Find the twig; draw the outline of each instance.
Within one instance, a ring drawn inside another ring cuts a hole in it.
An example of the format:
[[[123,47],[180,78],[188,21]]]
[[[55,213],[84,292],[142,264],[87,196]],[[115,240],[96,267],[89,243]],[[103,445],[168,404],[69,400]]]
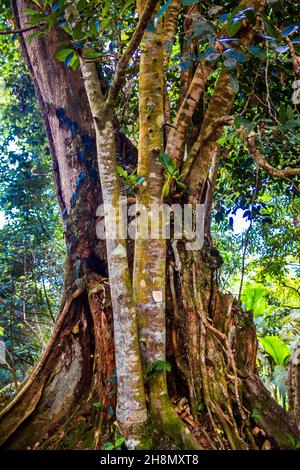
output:
[[[30,26],[26,28],[23,29],[9,30],[0,31],[0,35],[7,35],[16,34],[20,34],[34,30],[39,29],[40,25],[36,26]]]
[[[300,296],[300,291],[296,288],[292,286],[286,285],[288,284],[283,283],[282,285],[285,287],[286,287],[293,290]],[[297,307],[293,307],[291,308],[295,308]]]
[[[247,133],[244,129],[242,132],[244,139],[247,144],[250,154],[259,167],[263,169],[272,177],[284,179],[288,179],[288,177],[300,175],[300,168],[296,168],[278,169],[274,167],[267,162],[262,154],[257,150],[255,143],[255,139],[256,135],[254,131]]]

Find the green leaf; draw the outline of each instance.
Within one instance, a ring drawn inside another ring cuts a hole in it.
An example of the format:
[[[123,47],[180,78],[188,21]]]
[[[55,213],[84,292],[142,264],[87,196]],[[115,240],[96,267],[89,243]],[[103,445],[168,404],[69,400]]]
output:
[[[115,447],[120,447],[125,441],[126,440],[122,437],[118,438],[115,442]]]
[[[205,51],[201,53],[198,57],[199,60],[203,59],[207,57],[213,53],[214,53],[215,49],[215,47],[211,46],[209,47],[205,50]]]
[[[242,299],[245,306],[245,310],[248,311],[252,310],[255,317],[262,315],[266,312],[268,308],[268,304],[265,295],[265,289],[263,286],[259,285],[247,284],[243,291]],[[245,127],[247,127],[243,121],[239,123]]]
[[[175,172],[177,167],[176,165],[176,161],[171,158],[170,156],[165,153],[161,153],[160,157],[160,161],[167,171],[168,174],[171,175]]]
[[[84,49],[84,58],[87,59],[91,60],[95,60],[99,59],[100,55],[100,54],[95,51],[91,49]]]
[[[286,27],[281,31],[281,35],[282,37],[286,37],[292,34],[299,29],[299,25],[295,24],[294,25],[290,25]]]
[[[277,365],[284,365],[286,360],[288,359],[291,353],[288,347],[279,337],[275,336],[266,336],[258,340],[265,350],[272,358]]]
[[[23,11],[25,13],[28,15],[37,15],[42,16],[38,11],[30,8],[24,8]]]
[[[50,15],[46,15],[45,28],[49,30],[49,31],[54,27],[57,20],[59,16],[59,15],[58,11],[53,11]]]
[[[178,187],[184,190],[188,189],[187,188],[187,186],[185,184],[178,180],[176,180],[176,183]]]
[[[99,401],[100,402],[96,402],[92,405],[102,411],[104,409],[103,404]]]
[[[289,434],[287,434],[287,436],[293,448],[296,448],[296,442],[293,436]]]
[[[80,63],[79,58],[75,52],[70,62],[69,65],[72,69],[74,71],[76,70]]]
[[[99,32],[103,31],[110,22],[110,18],[108,17],[109,18],[105,18],[95,27],[97,27],[97,31]]]
[[[284,103],[280,103],[279,112],[279,119],[281,124],[284,124],[287,119],[286,107],[285,107]]]
[[[84,9],[86,8],[87,4],[87,0],[79,0],[77,3],[76,7],[78,12],[80,12]]]
[[[261,416],[256,408],[255,407],[252,411],[251,416],[253,420],[257,423],[260,421],[261,417]]]
[[[288,372],[285,367],[284,365],[276,365],[274,369],[273,375],[272,382],[278,390],[280,396],[282,400],[286,400],[288,392],[287,389],[287,384]]]
[[[135,184],[139,185],[142,184],[145,180],[145,178],[141,176],[137,175],[135,175]]]
[[[197,407],[197,411],[201,413],[205,411],[206,411],[206,406],[205,402],[201,402]]]
[[[169,195],[170,187],[171,180],[169,178],[166,183],[163,186],[162,192],[162,196],[165,198]]]
[[[76,57],[75,53],[72,49],[72,52],[69,53],[66,58],[64,62],[65,65],[67,66],[71,66],[72,62],[74,58],[75,57]]]
[[[42,8],[42,7],[38,0],[32,0],[34,4],[35,3],[41,10]]]
[[[223,54],[227,59],[234,59],[238,62],[243,63],[241,62],[245,62],[246,58],[245,54],[241,51],[234,49],[228,49],[230,50],[226,50]]]
[[[268,35],[272,38],[276,38],[278,35],[277,31],[276,30],[271,22],[266,15],[262,15],[263,24],[267,35]]]
[[[298,127],[300,127],[300,119],[292,119],[294,120],[290,120],[286,121],[284,125],[280,127],[281,132],[282,131],[294,129]]]
[[[127,11],[128,7],[136,1],[134,0],[127,0],[121,10],[121,14],[122,14]]]
[[[286,115],[289,121],[290,120],[294,120],[294,112],[290,105],[288,105],[286,109]]]
[[[117,174],[118,174],[123,177],[126,178],[128,177],[128,172],[121,167],[122,166],[117,166],[116,169]]]
[[[163,371],[170,372],[171,370],[171,365],[167,362],[159,360],[157,361],[155,361],[147,367],[147,377],[150,378],[159,373]]]
[[[230,77],[230,82],[232,89],[235,92],[233,93],[237,93],[239,90],[239,83],[235,75],[231,74]]]
[[[252,45],[248,47],[248,51],[253,55],[258,58],[262,60],[265,60],[267,57],[267,55],[265,51],[260,47],[258,46]]]
[[[250,23],[250,24],[255,25],[256,23],[256,18],[255,14],[254,9],[246,9],[244,12],[245,15]]]
[[[252,11],[250,9],[246,9],[244,5],[239,5],[233,10],[228,19],[227,26],[227,31],[230,36],[235,36],[240,29],[243,23],[243,16],[246,16],[249,20],[248,16],[252,15],[251,14],[246,12],[248,12]],[[240,20],[239,16],[241,16]]]
[[[65,48],[67,49],[63,49],[56,51],[54,58],[58,60],[58,61],[65,62],[65,61],[67,58],[69,56],[74,53],[74,50],[70,48]]]
[[[102,449],[103,450],[113,450],[114,448],[114,447],[113,443],[109,442],[107,442],[103,444]]]
[[[227,27],[227,31],[230,36],[235,36],[240,29],[242,25],[242,20],[241,20],[237,22],[230,22],[230,20],[229,19]]]
[[[206,60],[210,62],[214,61],[221,55],[218,53],[214,53],[210,54],[210,55],[206,57]]]

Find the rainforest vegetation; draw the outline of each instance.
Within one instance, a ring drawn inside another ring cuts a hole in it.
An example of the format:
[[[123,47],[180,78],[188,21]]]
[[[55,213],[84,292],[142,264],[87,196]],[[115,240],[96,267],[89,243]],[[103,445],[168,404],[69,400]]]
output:
[[[0,6],[0,443],[2,449],[67,450],[84,449],[263,450],[300,448],[300,158],[300,1],[283,0],[136,0],[3,0]],[[177,218],[171,216],[170,236],[166,238],[163,223],[158,224],[156,236],[142,237],[153,214],[153,204],[190,208],[194,225],[198,206],[202,206],[202,243],[196,243],[187,232],[176,238]],[[119,205],[120,197],[130,208],[125,217]],[[127,221],[134,230],[135,237],[126,237]],[[105,227],[105,237],[99,236],[99,227]],[[141,217],[144,208],[150,219]]]

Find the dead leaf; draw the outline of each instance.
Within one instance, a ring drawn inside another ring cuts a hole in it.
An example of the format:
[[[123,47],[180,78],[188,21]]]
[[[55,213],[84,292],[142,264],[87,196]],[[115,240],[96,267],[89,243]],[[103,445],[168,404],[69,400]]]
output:
[[[182,407],[187,404],[187,401],[185,397],[184,397],[178,402],[178,406]]]
[[[269,450],[271,449],[271,445],[269,441],[267,440],[265,440],[262,447],[262,450]]]
[[[78,321],[76,325],[73,327],[72,332],[74,334],[78,334],[79,332],[79,325],[80,321]]]
[[[260,432],[260,428],[256,426],[256,427],[253,428],[251,432],[253,433],[251,434],[255,436],[258,435]]]

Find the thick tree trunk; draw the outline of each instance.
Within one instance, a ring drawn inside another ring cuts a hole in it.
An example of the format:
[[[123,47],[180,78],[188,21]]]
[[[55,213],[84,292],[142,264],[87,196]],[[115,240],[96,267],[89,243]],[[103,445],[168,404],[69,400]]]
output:
[[[52,58],[61,37],[57,31],[51,31],[51,35],[28,42],[23,41],[23,49],[34,81],[48,136],[53,162],[55,184],[64,222],[67,251],[65,286],[61,308],[52,337],[42,357],[7,407],[0,413],[0,442],[3,448],[17,449],[36,448],[67,449],[84,448],[97,449],[111,435],[115,406],[116,388],[112,312],[107,279],[105,245],[96,238],[96,211],[101,199],[93,123],[80,71],[73,72]],[[165,414],[168,426],[156,426],[153,444],[156,448],[194,448],[194,440],[182,438],[191,431],[201,447],[209,449],[292,448],[300,437],[296,424],[270,396],[259,380],[256,368],[256,336],[251,313],[242,313],[229,294],[220,294],[215,277],[222,260],[216,251],[207,245],[199,252],[186,251],[184,243],[180,241],[168,248],[167,261],[168,285],[166,301],[167,309],[167,360],[173,365],[168,382],[168,393],[187,428],[177,419]],[[134,150],[122,134],[116,132],[117,151],[125,146],[126,159],[131,161]],[[19,28],[27,25],[22,10],[29,2],[19,0],[14,3]],[[156,291],[164,290],[160,285],[150,287]],[[154,356],[151,360],[164,359],[164,356]],[[164,409],[159,413],[164,418]],[[176,151],[181,152],[176,143]]]
[[[118,384],[117,397],[117,410],[116,414],[121,431],[126,440],[127,447],[134,448],[141,443],[145,425],[147,421],[147,412],[141,359],[140,355],[136,309],[133,298],[127,251],[125,223],[120,202],[121,194],[117,171],[116,150],[113,125],[110,118],[103,119],[103,109],[104,101],[95,65],[81,60],[81,68],[96,130],[97,153],[104,204],[104,211],[107,255],[111,297],[113,310],[117,379]]]
[[[22,39],[22,48],[33,78],[49,141],[53,164],[53,173],[64,224],[67,249],[64,289],[61,311],[51,340],[40,361],[10,405],[2,412],[0,429],[1,441],[11,448],[25,448],[43,440],[43,436],[50,436],[59,424],[68,422],[67,431],[59,430],[67,436],[60,440],[60,446],[73,447],[68,435],[72,432],[72,415],[76,421],[77,409],[81,428],[89,430],[88,448],[97,445],[100,430],[105,430],[112,419],[115,406],[115,368],[111,310],[108,287],[105,281],[107,274],[105,255],[105,244],[96,238],[96,210],[101,201],[101,190],[99,180],[94,132],[91,115],[80,71],[73,72],[53,58],[59,42],[66,38],[55,29],[48,36],[28,42]],[[19,28],[26,26],[26,18],[22,12],[28,1],[13,2]],[[117,146],[126,150],[127,143],[121,135],[117,135]],[[92,406],[96,402],[102,402],[103,412]],[[56,445],[55,434],[51,439],[52,445]],[[79,436],[84,446],[84,438]],[[75,434],[81,434],[77,428]],[[14,433],[13,439],[8,439]]]

